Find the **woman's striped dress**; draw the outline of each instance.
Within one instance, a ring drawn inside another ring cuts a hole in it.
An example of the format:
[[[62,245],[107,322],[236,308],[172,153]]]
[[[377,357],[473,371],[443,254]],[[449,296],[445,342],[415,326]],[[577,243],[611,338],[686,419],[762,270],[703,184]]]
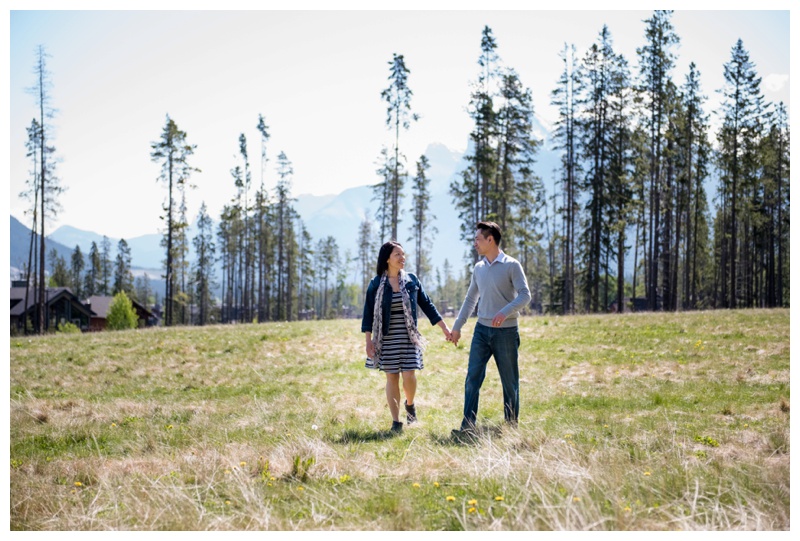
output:
[[[391,310],[391,314],[388,333],[384,336],[382,342],[379,369],[388,373],[398,373],[403,371],[418,370],[423,369],[422,352],[410,340],[404,318],[402,302],[402,296],[400,292],[393,292]]]

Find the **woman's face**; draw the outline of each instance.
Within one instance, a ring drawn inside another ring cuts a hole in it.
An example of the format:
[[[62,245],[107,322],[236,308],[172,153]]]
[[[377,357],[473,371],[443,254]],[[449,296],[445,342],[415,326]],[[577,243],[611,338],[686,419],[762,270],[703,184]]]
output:
[[[405,267],[405,254],[402,248],[395,246],[388,260],[388,269],[391,274],[395,274]]]

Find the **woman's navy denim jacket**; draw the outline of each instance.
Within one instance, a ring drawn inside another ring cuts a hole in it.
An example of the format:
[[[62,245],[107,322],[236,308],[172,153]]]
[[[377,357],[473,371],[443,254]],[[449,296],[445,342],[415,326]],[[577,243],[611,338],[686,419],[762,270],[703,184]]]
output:
[[[417,307],[418,305],[434,326],[443,319],[433,303],[425,292],[419,280],[414,274],[408,273],[408,280],[406,286],[409,296],[411,307],[411,312],[416,325],[417,319]],[[382,277],[376,276],[368,285],[361,326],[362,332],[371,332],[373,325],[375,296]],[[391,313],[392,287],[385,287],[381,306],[383,311],[382,326],[384,335],[388,334]]]

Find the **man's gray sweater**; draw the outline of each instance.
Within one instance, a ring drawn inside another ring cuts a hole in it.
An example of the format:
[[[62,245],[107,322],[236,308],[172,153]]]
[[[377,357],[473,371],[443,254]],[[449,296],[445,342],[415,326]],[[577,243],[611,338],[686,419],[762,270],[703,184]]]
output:
[[[517,326],[517,320],[520,310],[530,302],[531,297],[526,278],[521,265],[518,261],[501,251],[494,261],[490,264],[485,257],[475,265],[468,291],[452,329],[454,331],[459,331],[473,312],[477,303],[478,309],[477,314],[479,323],[491,327],[493,319],[498,312],[502,312],[507,318],[499,327],[510,327]]]

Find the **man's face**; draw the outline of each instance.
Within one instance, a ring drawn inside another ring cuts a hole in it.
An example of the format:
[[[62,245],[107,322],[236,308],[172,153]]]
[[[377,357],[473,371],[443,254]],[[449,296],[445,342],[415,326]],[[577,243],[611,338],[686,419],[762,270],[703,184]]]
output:
[[[475,234],[474,241],[474,245],[478,254],[482,256],[486,255],[490,248],[493,238],[489,235],[486,237],[484,237],[482,231],[478,229]]]

